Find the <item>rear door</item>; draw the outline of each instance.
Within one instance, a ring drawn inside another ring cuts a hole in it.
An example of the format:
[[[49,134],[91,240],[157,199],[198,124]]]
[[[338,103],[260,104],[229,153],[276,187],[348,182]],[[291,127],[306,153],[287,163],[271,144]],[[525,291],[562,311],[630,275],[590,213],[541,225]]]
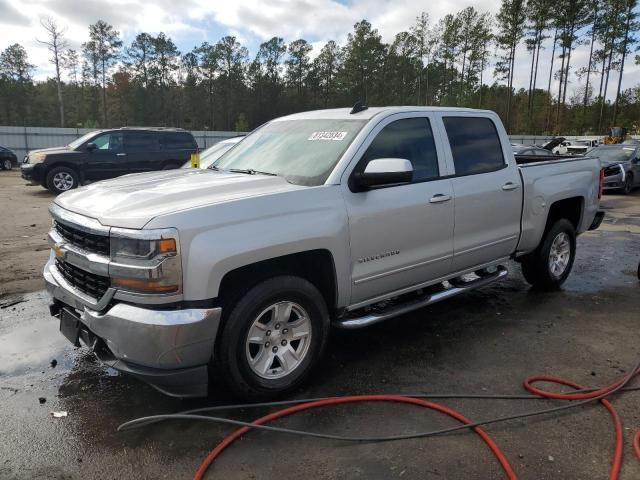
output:
[[[113,178],[127,172],[123,168],[123,159],[126,155],[123,148],[123,135],[122,131],[114,131],[101,134],[93,138],[90,143],[94,143],[97,147],[86,154],[85,174],[85,178],[92,180],[97,180]]]
[[[452,183],[455,200],[453,270],[458,271],[482,265],[510,255],[514,252],[519,237],[522,200],[522,188],[517,166],[508,162],[509,153],[503,146],[509,147],[507,136],[503,129],[499,131],[493,119],[468,113],[442,114],[442,123],[449,148],[448,153],[454,172]]]
[[[185,131],[180,131],[176,132],[164,132],[162,136],[163,142],[163,158],[164,165],[176,168],[181,166],[190,159],[191,154],[197,151],[198,147],[192,134]]]
[[[411,161],[414,171],[412,183],[375,188],[367,191],[353,191],[348,182],[343,181],[343,192],[349,217],[352,282],[352,306],[371,302],[395,291],[412,287],[446,275],[450,271],[453,247],[453,192],[440,142],[432,129],[432,118],[425,114],[398,114],[386,118],[372,131],[357,154],[358,161],[353,169],[346,173],[350,176],[363,169],[369,161],[379,158],[403,158]]]
[[[155,170],[154,166],[162,163],[163,156],[160,144],[160,136],[157,132],[141,131],[128,131],[124,134],[126,158],[124,157],[126,165],[125,166],[130,173]]]

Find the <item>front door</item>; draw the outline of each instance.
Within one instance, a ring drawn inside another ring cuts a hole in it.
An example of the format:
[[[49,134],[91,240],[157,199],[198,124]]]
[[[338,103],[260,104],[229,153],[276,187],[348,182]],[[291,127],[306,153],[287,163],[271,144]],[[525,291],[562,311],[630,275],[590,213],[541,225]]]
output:
[[[96,148],[87,153],[87,159],[85,169],[85,177],[90,180],[98,180],[112,178],[117,176],[123,173],[121,167],[123,157],[126,155],[123,148],[123,132],[110,132],[99,135],[90,142],[95,144]]]
[[[363,192],[355,192],[345,184],[343,190],[349,218],[352,282],[352,307],[378,300],[392,292],[397,292],[446,275],[451,267],[453,247],[453,193],[451,180],[446,178],[447,170],[434,138],[431,117],[423,114],[398,114],[385,119],[371,134],[363,146],[365,150],[350,175],[363,169],[369,161],[379,158],[403,158],[411,161],[414,171],[412,183],[371,189]]]

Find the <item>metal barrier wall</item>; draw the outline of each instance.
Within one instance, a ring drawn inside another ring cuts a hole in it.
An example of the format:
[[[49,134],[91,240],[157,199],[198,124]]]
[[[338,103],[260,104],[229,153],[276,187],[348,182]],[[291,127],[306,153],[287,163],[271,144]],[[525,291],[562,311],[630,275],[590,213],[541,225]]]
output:
[[[64,146],[83,135],[97,129],[75,128],[26,127],[4,126],[0,126],[0,145],[10,149],[15,152],[20,162],[28,151],[36,149]],[[217,131],[191,131],[201,149],[205,149],[224,139],[245,134],[245,132]]]

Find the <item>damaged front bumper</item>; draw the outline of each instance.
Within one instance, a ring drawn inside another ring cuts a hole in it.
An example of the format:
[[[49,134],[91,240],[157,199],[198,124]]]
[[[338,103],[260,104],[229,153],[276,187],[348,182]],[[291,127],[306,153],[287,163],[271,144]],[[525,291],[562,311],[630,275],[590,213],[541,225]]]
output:
[[[100,305],[101,309],[94,309],[88,306],[82,292],[76,292],[56,271],[55,263],[51,261],[45,266],[44,275],[47,289],[54,299],[50,312],[60,319],[63,309],[77,321],[78,336],[84,344],[90,347],[101,361],[112,368],[134,375],[167,395],[183,397],[207,396],[208,391],[208,365],[212,356],[221,315],[221,308],[201,308],[166,310],[145,308],[123,303]]]

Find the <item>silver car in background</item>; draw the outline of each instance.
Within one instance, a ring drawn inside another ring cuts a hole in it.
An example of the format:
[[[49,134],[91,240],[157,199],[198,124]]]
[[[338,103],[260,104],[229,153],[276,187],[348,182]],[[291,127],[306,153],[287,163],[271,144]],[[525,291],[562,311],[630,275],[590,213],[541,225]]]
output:
[[[625,194],[629,194],[632,190],[640,185],[640,146],[627,144],[619,144],[615,145],[604,145],[594,148],[588,152],[589,156],[600,158],[601,165],[604,170],[604,190],[618,190]]]

